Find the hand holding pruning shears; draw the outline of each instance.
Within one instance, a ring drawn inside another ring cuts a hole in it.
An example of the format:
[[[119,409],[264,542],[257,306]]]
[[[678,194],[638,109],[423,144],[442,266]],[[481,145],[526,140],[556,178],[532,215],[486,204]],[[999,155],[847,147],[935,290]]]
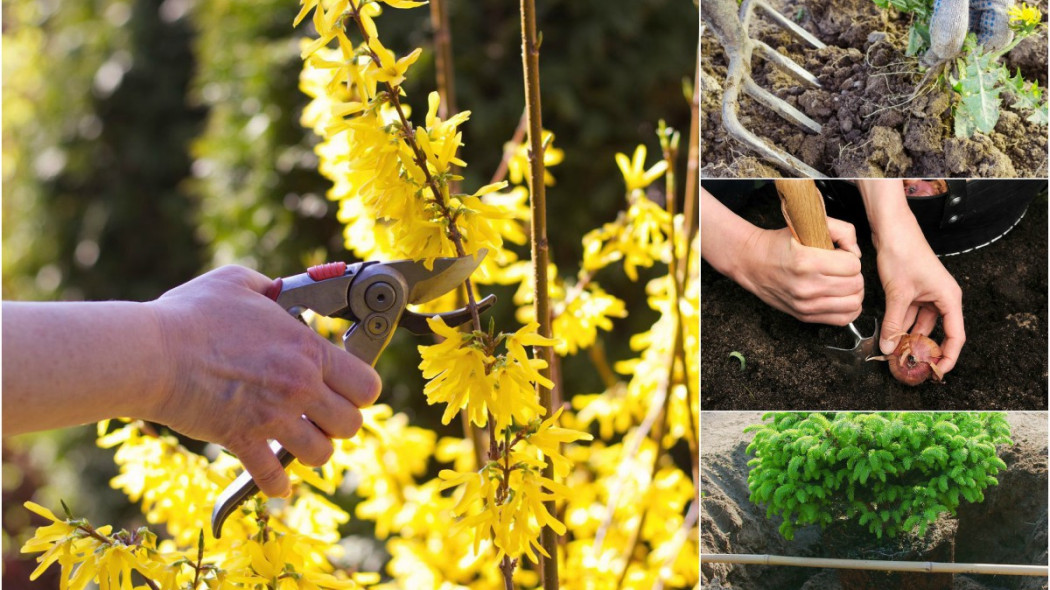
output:
[[[369,365],[374,365],[399,326],[417,334],[432,334],[426,319],[439,316],[451,327],[471,320],[471,313],[467,308],[429,316],[405,310],[407,305],[427,302],[455,288],[466,280],[484,257],[485,251],[475,257],[445,258],[434,260],[430,269],[421,262],[412,261],[345,263],[339,262],[313,267],[305,273],[273,282],[266,294],[292,315],[297,316],[308,310],[324,316],[348,319],[355,323],[343,336],[344,350]],[[218,539],[224,521],[240,504],[259,491],[262,482],[253,481],[253,471],[246,458],[239,455],[248,470],[236,478],[219,497],[212,515],[212,533]],[[290,451],[275,442],[264,452],[269,454],[270,463],[286,466],[295,458]],[[307,413],[292,417],[307,422],[320,422],[319,426],[326,431],[330,427],[321,414]],[[493,295],[479,303],[479,310],[487,309],[495,301]],[[326,457],[309,457],[308,464],[317,465],[328,461]],[[360,424],[360,417],[350,426],[355,433]]]
[[[189,437],[219,443],[235,453],[247,469],[221,496],[212,519],[216,538],[226,517],[243,501],[260,489],[271,496],[286,495],[290,483],[283,468],[296,456],[309,465],[323,465],[334,451],[329,437],[352,437],[362,425],[360,409],[374,402],[380,393],[379,377],[372,368],[398,326],[418,334],[429,334],[428,316],[407,311],[405,306],[430,300],[460,285],[480,263],[484,251],[473,257],[436,259],[430,267],[415,261],[336,263],[310,268],[306,273],[274,281],[248,268],[228,266],[210,272],[173,289],[152,302],[3,302],[3,424],[5,435],[83,424],[121,416],[159,423]],[[355,322],[344,337],[344,352],[294,319],[307,309],[322,315],[347,319]],[[450,327],[471,320],[471,312],[465,309],[439,314]],[[479,312],[493,303],[491,296],[478,303]]]

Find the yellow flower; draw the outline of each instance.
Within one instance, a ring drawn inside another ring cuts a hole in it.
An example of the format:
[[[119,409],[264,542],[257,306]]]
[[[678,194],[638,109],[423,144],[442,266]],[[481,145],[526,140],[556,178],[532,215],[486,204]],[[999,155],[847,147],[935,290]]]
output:
[[[1033,27],[1038,25],[1042,19],[1042,14],[1038,7],[1030,5],[1026,3],[1020,3],[1022,4],[1011,6],[1008,10],[1011,24],[1017,23],[1025,27]]]
[[[645,145],[638,145],[631,160],[622,152],[615,155],[616,162],[624,177],[628,192],[645,188],[667,171],[667,162],[662,160],[647,170],[645,168],[645,160],[647,151]]]
[[[397,59],[394,53],[385,47],[378,38],[373,36],[368,41],[368,46],[373,52],[378,63],[373,64],[377,67],[365,74],[380,82],[385,82],[393,86],[399,86],[404,80],[407,69],[418,59],[422,50],[417,48],[403,58]]]
[[[52,524],[36,529],[34,536],[21,547],[21,553],[28,553],[45,552],[36,560],[41,564],[30,574],[30,580],[36,580],[45,570],[62,557],[70,555],[70,545],[77,531],[77,527],[64,520],[58,519],[49,509],[27,500],[23,505],[29,510],[52,521]],[[67,578],[67,564],[63,562],[63,579]]]
[[[670,248],[666,237],[670,230],[671,218],[667,211],[639,193],[633,199],[627,212],[621,214],[617,220],[606,224],[601,228],[587,233],[583,238],[584,250],[583,268],[592,271],[598,270],[617,260],[623,260],[625,272],[631,280],[638,280],[637,266],[651,267],[655,261],[667,261],[670,255]]]
[[[449,327],[439,318],[428,318],[428,324],[433,331],[445,340],[435,345],[422,345],[418,347],[422,358],[419,368],[423,371],[423,377],[429,380],[424,389],[428,404],[447,403],[442,420],[447,425],[459,410],[466,408],[471,422],[479,426],[487,425],[486,409],[492,397],[494,384],[488,374],[487,365],[495,362],[494,358],[487,355],[474,344],[471,336]]]
[[[552,324],[552,331],[559,337],[559,343],[555,347],[555,351],[562,356],[574,354],[579,350],[589,348],[596,341],[598,329],[611,330],[613,326],[610,318],[623,318],[628,315],[623,301],[607,293],[596,284],[592,283],[582,290],[577,291],[568,302],[562,302],[556,305],[556,315]]]
[[[537,427],[536,431],[528,435],[526,439],[530,445],[540,450],[545,457],[550,460],[554,468],[554,472],[557,477],[565,477],[572,468],[572,463],[561,451],[561,445],[581,440],[592,440],[592,435],[583,432],[555,426],[564,409],[559,409],[549,418],[545,420]]]
[[[508,176],[513,184],[523,184],[529,175],[530,167],[529,152],[530,146],[525,143],[508,142],[504,147],[504,151],[511,154],[508,160]],[[550,186],[555,184],[555,179],[546,168],[562,163],[564,159],[564,151],[553,147],[554,134],[547,130],[543,130],[541,140],[546,147],[544,151],[544,184]]]
[[[443,470],[438,474],[441,481],[439,489],[443,490],[453,487],[459,487],[461,491],[457,491],[458,500],[451,510],[457,516],[469,515],[458,523],[459,527],[473,529],[473,551],[477,552],[482,541],[491,538],[498,525],[499,514],[496,508],[496,497],[501,478],[496,470],[487,467],[477,472],[459,473],[449,470]]]

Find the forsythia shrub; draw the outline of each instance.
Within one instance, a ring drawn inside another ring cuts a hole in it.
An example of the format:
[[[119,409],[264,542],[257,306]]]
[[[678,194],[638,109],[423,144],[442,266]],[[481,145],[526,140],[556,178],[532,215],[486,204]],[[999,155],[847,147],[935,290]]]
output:
[[[22,550],[43,553],[34,577],[57,561],[62,569],[63,588],[82,589],[93,579],[103,588],[502,588],[511,583],[530,588],[538,583],[537,569],[521,567],[521,560],[559,559],[561,584],[567,588],[689,586],[698,583],[696,481],[666,451],[684,439],[696,453],[698,410],[699,252],[685,219],[651,201],[645,191],[661,176],[673,196],[678,134],[661,126],[663,160],[647,168],[645,147],[617,158],[627,188],[624,214],[583,238],[586,253],[575,281],[559,278],[553,265],[548,269],[554,338],[541,337],[533,310],[532,265],[508,246],[527,244],[529,188],[496,181],[469,194],[458,192],[459,149],[468,111],[440,118],[437,92],[430,95],[422,126],[413,124],[400,87],[421,49],[399,56],[383,46],[376,21],[384,8],[412,8],[422,3],[403,0],[305,0],[295,24],[310,18],[319,38],[303,42],[301,88],[312,98],[302,122],[319,134],[319,170],[333,182],[327,197],[338,202],[348,248],[364,259],[432,259],[488,251],[485,261],[466,286],[468,306],[476,306],[475,284],[518,284],[519,329],[504,332],[476,320],[468,332],[449,328],[439,319],[429,321],[440,342],[419,347],[427,403],[441,405],[444,424],[463,413],[471,431],[464,438],[444,437],[409,424],[406,416],[382,404],[364,410],[364,426],[354,439],[335,441],[335,455],[317,471],[292,463],[293,495],[287,500],[252,499],[227,521],[222,540],[211,537],[208,522],[216,497],[233,479],[240,464],[227,454],[198,455],[139,421],[99,426],[99,445],[115,448],[120,474],[111,483],[140,505],[148,523],[157,530],[117,531],[31,504],[27,507],[51,521]],[[637,268],[666,268],[645,287],[658,321],[630,341],[638,357],[614,365],[628,380],[611,377],[604,393],[572,396],[571,404],[543,408],[536,386],[557,387],[539,371],[548,367],[527,348],[548,346],[565,356],[591,347],[626,311],[623,301],[599,287],[598,273],[620,262],[629,279],[638,280]],[[324,497],[349,485],[360,499],[353,516],[375,522],[375,536],[385,540],[389,559],[384,572],[358,572],[346,566],[338,528],[352,516]],[[526,178],[528,151],[514,144],[507,149],[510,180],[518,185]],[[566,538],[553,556],[538,542],[543,526]],[[544,158],[552,166],[562,157],[547,134]],[[455,293],[427,309],[451,309]],[[600,438],[589,445],[576,444],[590,439],[593,424]]]
[[[996,444],[1011,444],[1009,424],[1002,413],[935,413],[905,412],[860,414],[787,413],[767,414],[763,419],[772,423],[748,426],[756,435],[746,451],[755,454],[748,477],[751,502],[767,505],[767,518],[775,514],[784,517],[779,532],[790,540],[797,526],[812,524],[827,525],[838,519],[853,519],[879,538],[917,531],[921,537],[942,512],[954,514],[961,501],[982,502],[985,487],[999,484],[993,475],[1007,466],[997,455]]]

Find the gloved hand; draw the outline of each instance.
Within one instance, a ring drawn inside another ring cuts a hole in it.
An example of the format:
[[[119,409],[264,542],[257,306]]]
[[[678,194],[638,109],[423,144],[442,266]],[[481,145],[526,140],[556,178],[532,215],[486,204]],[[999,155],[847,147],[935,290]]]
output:
[[[1013,32],[1009,27],[1008,9],[1013,5],[1013,0],[935,0],[934,12],[930,22],[931,47],[922,60],[927,66],[955,56],[960,52],[967,32],[975,32],[978,42],[987,51],[999,49],[1007,45],[1013,39]]]

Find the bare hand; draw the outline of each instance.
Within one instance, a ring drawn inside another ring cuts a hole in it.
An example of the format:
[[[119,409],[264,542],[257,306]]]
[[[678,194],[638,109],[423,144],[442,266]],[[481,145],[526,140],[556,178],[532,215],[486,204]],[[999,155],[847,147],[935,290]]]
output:
[[[938,318],[942,318],[945,338],[940,345],[944,359],[937,364],[943,373],[951,371],[956,364],[966,339],[962,309],[962,291],[958,284],[941,263],[920,232],[901,232],[891,240],[883,240],[878,252],[877,263],[886,298],[886,308],[880,336],[880,348],[885,355],[891,353],[897,344],[895,336],[907,331],[928,336],[935,326]]]
[[[833,241],[837,246],[837,250],[826,250],[804,246],[793,238],[789,229],[771,230],[756,230],[740,255],[744,258],[734,279],[769,305],[802,321],[835,325],[846,325],[860,316],[864,293],[863,279],[861,275],[860,253],[854,228],[850,223],[828,218],[828,227]]]
[[[188,436],[219,443],[235,453],[263,492],[270,496],[285,496],[289,491],[289,478],[268,445],[267,438],[276,440],[306,465],[322,465],[334,452],[329,438],[351,438],[362,425],[360,408],[374,403],[382,386],[373,368],[317,335],[263,295],[272,280],[246,268],[230,266],[217,269],[174,289],[149,304],[158,322],[173,371],[164,398],[155,408],[154,419]]]

